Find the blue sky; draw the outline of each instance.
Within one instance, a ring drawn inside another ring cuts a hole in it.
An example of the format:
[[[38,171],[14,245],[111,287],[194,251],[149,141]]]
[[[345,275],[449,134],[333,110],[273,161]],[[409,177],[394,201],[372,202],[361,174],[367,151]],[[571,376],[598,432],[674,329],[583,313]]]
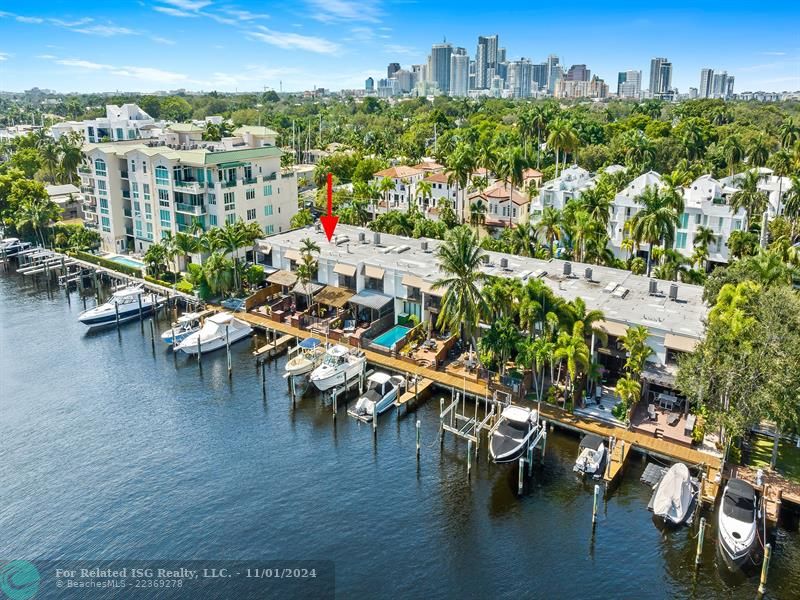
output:
[[[142,0],[95,2],[61,0],[16,2],[0,0],[0,89],[18,91],[35,86],[63,91],[148,91],[174,89],[241,91],[269,88],[287,90],[362,87],[366,76],[384,77],[387,63],[395,60],[405,66],[425,61],[431,45],[445,38],[474,55],[477,35],[499,34],[510,59],[525,57],[542,62],[550,52],[560,56],[562,64],[585,63],[615,90],[617,71],[641,68],[645,88],[651,56],[665,56],[673,61],[673,84],[683,91],[698,85],[700,68],[708,66],[736,75],[736,90],[800,90],[800,2],[619,2],[615,3],[585,2],[551,3],[511,0],[503,2],[432,0],[304,0],[260,2],[241,0]]]

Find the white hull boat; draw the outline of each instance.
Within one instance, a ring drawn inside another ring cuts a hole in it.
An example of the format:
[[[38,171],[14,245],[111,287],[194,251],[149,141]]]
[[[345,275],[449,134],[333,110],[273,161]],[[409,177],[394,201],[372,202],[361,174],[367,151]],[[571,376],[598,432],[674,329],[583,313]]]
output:
[[[164,343],[172,345],[176,345],[182,341],[187,337],[201,328],[200,317],[199,313],[185,313],[178,318],[176,322],[172,323],[171,327],[161,334],[161,338]]]
[[[114,325],[117,321],[117,313],[119,317],[119,324],[138,319],[140,314],[140,302],[142,316],[150,316],[166,299],[154,293],[147,293],[142,286],[131,286],[115,291],[106,303],[81,312],[78,318],[84,324],[92,328]]]
[[[718,513],[718,546],[724,560],[729,569],[737,570],[747,565],[755,548],[758,535],[758,522],[761,516],[755,490],[749,483],[739,479],[730,479],[724,490]]]
[[[580,452],[573,468],[573,471],[583,476],[589,476],[598,480],[603,475],[607,459],[607,451],[603,439],[599,436],[592,434],[586,434],[579,444]]]
[[[362,352],[355,350],[351,351],[341,345],[336,344],[327,350],[321,364],[312,371],[309,378],[318,390],[327,391],[345,384],[356,379],[362,373],[366,363],[366,358]]]
[[[201,329],[187,336],[179,344],[176,349],[191,355],[196,355],[199,351],[204,354],[221,348],[225,348],[228,343],[232,344],[249,336],[252,332],[251,326],[247,323],[237,319],[230,313],[218,313],[206,319]]]
[[[0,256],[12,257],[17,255],[18,253],[31,247],[31,243],[22,241],[17,238],[6,238],[0,241]]]
[[[518,406],[511,405],[504,408],[497,423],[492,430],[489,449],[492,460],[496,463],[512,462],[524,454],[539,428],[538,411]]]
[[[400,391],[405,383],[404,378],[396,375],[392,376],[382,372],[375,372],[368,377],[368,389],[357,401],[353,409],[348,410],[348,414],[364,421],[370,421],[390,408],[398,398]]]
[[[698,493],[698,487],[692,480],[688,467],[682,463],[676,463],[669,468],[656,486],[652,502],[652,508],[654,516],[662,519],[665,524],[676,526],[685,523],[692,512]]]
[[[284,377],[288,378],[291,391],[298,396],[302,396],[305,392],[308,386],[308,376],[321,362],[325,354],[325,351],[320,341],[315,338],[307,338],[289,351],[289,358],[285,366],[285,373]]]

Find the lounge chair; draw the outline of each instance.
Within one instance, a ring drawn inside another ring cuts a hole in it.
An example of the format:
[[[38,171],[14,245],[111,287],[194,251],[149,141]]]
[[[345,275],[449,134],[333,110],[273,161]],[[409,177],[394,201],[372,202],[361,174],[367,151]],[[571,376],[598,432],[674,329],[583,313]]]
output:
[[[655,407],[656,406],[652,403],[648,405],[648,419],[652,421],[657,421],[657,415]]]
[[[668,416],[667,422],[669,426],[674,426],[679,422],[681,414],[677,412],[671,412]]]

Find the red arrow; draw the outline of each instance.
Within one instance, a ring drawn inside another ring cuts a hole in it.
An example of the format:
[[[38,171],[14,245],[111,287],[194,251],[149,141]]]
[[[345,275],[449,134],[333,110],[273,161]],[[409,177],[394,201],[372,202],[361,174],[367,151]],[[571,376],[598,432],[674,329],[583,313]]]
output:
[[[332,214],[332,175],[329,171],[327,175],[327,215],[319,217],[328,240],[330,242],[334,234],[334,232],[339,220],[338,216]]]

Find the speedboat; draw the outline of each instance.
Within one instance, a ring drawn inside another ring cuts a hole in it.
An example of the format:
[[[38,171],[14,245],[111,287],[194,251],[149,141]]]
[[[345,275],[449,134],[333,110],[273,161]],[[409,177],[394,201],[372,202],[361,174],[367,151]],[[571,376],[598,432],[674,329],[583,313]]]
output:
[[[170,329],[165,330],[161,335],[162,342],[172,345],[176,345],[191,334],[199,330],[201,326],[199,313],[190,312],[182,314],[176,321],[172,323]]]
[[[21,251],[25,250],[31,246],[31,242],[24,242],[15,237],[11,237],[0,240],[0,255],[4,255],[7,257],[16,256]]]
[[[656,486],[651,505],[654,516],[663,520],[665,524],[677,526],[683,524],[691,514],[698,494],[698,487],[691,477],[688,467],[682,463],[676,463],[669,468]]]
[[[307,338],[289,351],[289,359],[285,366],[285,373],[284,377],[289,378],[289,383],[294,394],[301,396],[305,393],[308,383],[307,375],[319,365],[325,354],[325,352],[321,342],[315,338]]]
[[[399,391],[405,384],[404,377],[396,375],[392,376],[382,372],[377,372],[370,375],[367,379],[368,384],[366,392],[358,399],[354,408],[347,413],[364,421],[369,421],[390,408],[398,398]]]
[[[512,462],[521,456],[527,450],[528,446],[539,427],[537,411],[519,406],[511,405],[504,408],[497,423],[492,430],[489,449],[492,460],[496,463]]]
[[[91,327],[98,327],[116,324],[118,314],[120,323],[138,319],[140,312],[140,304],[142,316],[150,315],[165,301],[165,297],[152,293],[147,293],[142,285],[130,286],[114,291],[108,301],[103,304],[81,312],[78,318],[82,323]]]
[[[726,564],[731,570],[737,570],[745,566],[749,557],[756,546],[757,531],[760,514],[755,489],[748,483],[739,479],[730,479],[725,487],[718,515],[718,546]]]
[[[573,468],[573,471],[582,475],[587,475],[597,479],[603,476],[607,458],[607,453],[603,438],[594,434],[587,434],[582,439],[579,446],[580,452]]]
[[[236,318],[230,313],[221,312],[207,318],[200,330],[186,336],[175,349],[194,356],[199,352],[205,353],[226,347],[227,343],[232,344],[249,336],[253,330],[249,324]]]
[[[343,385],[348,381],[355,379],[363,370],[366,362],[366,358],[363,353],[357,350],[350,351],[346,347],[337,344],[327,349],[321,364],[312,371],[309,378],[318,390],[325,391]]]

